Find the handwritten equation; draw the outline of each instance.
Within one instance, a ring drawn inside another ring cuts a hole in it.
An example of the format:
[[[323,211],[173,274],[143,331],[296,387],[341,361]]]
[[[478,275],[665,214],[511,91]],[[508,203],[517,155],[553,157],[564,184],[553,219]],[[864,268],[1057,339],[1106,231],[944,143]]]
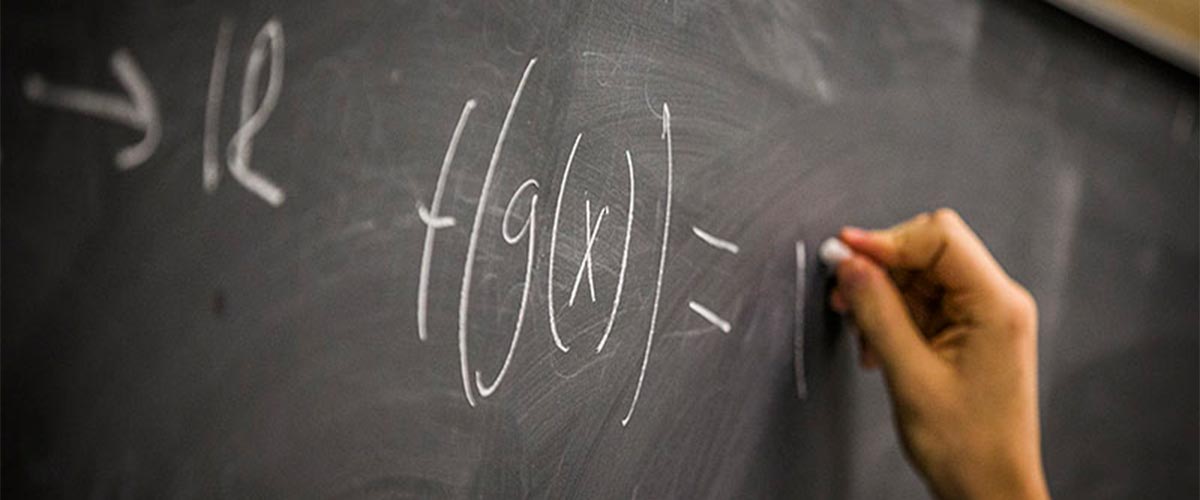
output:
[[[111,70],[129,97],[95,90],[48,82],[42,75],[35,73],[25,77],[23,84],[24,95],[32,102],[111,121],[142,132],[144,137],[136,144],[122,148],[113,160],[118,170],[130,170],[144,163],[153,155],[160,141],[163,127],[154,90],[129,50],[121,47],[110,58]],[[226,161],[230,175],[245,188],[273,206],[279,206],[284,202],[285,194],[274,182],[252,169],[250,163],[255,138],[265,125],[278,102],[283,83],[284,57],[284,34],[282,25],[276,18],[266,22],[255,37],[247,58],[240,98],[240,124],[230,140],[226,152]],[[220,23],[210,77],[205,113],[203,148],[202,184],[207,192],[213,192],[219,184],[220,173],[218,128],[233,30],[233,22],[225,18]],[[257,96],[265,64],[269,61],[267,87],[261,99]]]
[[[527,179],[510,195],[501,222],[501,234],[507,244],[516,246],[525,240],[527,254],[519,306],[509,346],[501,367],[489,382],[479,369],[472,372],[468,346],[471,291],[478,241],[496,167],[502,154],[512,118],[518,106],[527,81],[537,62],[536,58],[529,61],[514,92],[494,146],[484,178],[470,231],[460,287],[457,335],[462,390],[469,405],[477,405],[476,396],[486,398],[494,393],[508,373],[525,324],[538,230],[536,223],[540,183],[535,179]],[[417,299],[418,338],[423,341],[428,338],[428,319],[430,275],[437,231],[457,226],[458,221],[441,213],[445,186],[464,128],[478,102],[471,98],[464,104],[447,147],[430,204],[418,203],[417,211],[426,228],[422,253]],[[665,205],[651,312],[637,383],[622,424],[628,425],[640,399],[659,321],[664,271],[666,266],[672,218],[674,163],[670,105],[663,102],[661,117],[661,135],[666,155]],[[566,161],[554,205],[547,267],[547,317],[551,339],[558,350],[566,354],[572,348],[563,341],[558,324],[559,305],[555,291],[558,241],[564,198],[578,149],[585,134],[579,133],[575,137]],[[601,353],[607,344],[620,309],[628,267],[629,251],[635,214],[636,184],[635,165],[631,152],[624,152],[628,174],[627,188],[628,194],[621,258],[612,302],[603,333],[595,347],[596,354]],[[593,260],[593,249],[601,227],[611,210],[607,205],[594,210],[590,199],[584,199],[584,251],[574,275],[566,306],[574,306],[585,281],[591,302],[596,300]],[[732,324],[696,300],[689,300],[689,309],[724,333],[731,332]],[[697,238],[718,250],[737,255],[741,249],[737,244],[718,237],[693,225],[692,232]],[[529,208],[520,227],[513,230],[514,206],[527,195]]]
[[[526,260],[519,306],[505,359],[492,377],[472,368],[468,347],[473,277],[485,211],[493,194],[492,184],[515,112],[537,59],[529,60],[512,96],[505,118],[498,133],[483,180],[471,225],[459,291],[457,338],[462,391],[469,406],[477,406],[477,399],[493,396],[508,374],[526,322],[538,234],[537,209],[541,185],[536,179],[526,179],[510,195],[501,222],[501,235],[507,245],[525,245]],[[39,73],[25,78],[23,93],[30,102],[100,118],[141,131],[144,137],[137,143],[120,149],[113,160],[120,171],[130,170],[150,160],[161,138],[162,124],[153,88],[128,49],[121,48],[111,56],[111,70],[128,96],[47,82]],[[247,54],[239,101],[239,125],[227,143],[223,162],[229,174],[237,183],[272,206],[281,206],[287,197],[280,185],[250,168],[254,141],[278,105],[284,82],[284,28],[277,19],[270,19],[257,32]],[[459,221],[442,213],[446,183],[465,128],[478,103],[470,98],[463,104],[445,152],[429,204],[417,202],[416,211],[425,228],[417,287],[416,320],[419,341],[429,339],[428,321],[430,277],[438,232],[457,226]],[[674,168],[671,106],[664,102],[661,106],[661,139],[666,158],[663,214],[652,305],[636,386],[621,424],[627,427],[641,398],[659,320],[663,280],[671,238]],[[223,18],[218,27],[205,106],[201,185],[207,193],[215,192],[222,175],[218,132],[234,29],[234,22]],[[547,275],[547,315],[551,341],[563,354],[571,350],[561,336],[557,319],[562,309],[555,292],[557,251],[564,197],[583,133],[575,135],[557,192],[550,235]],[[622,305],[635,212],[636,187],[635,162],[630,150],[623,151],[628,175],[622,249],[616,283],[604,330],[594,349],[596,356],[605,350]],[[584,253],[575,271],[566,307],[574,307],[584,282],[591,302],[597,301],[592,252],[602,226],[611,212],[609,205],[594,209],[590,198],[584,199]],[[715,250],[736,256],[741,251],[739,245],[692,225],[691,234]],[[688,299],[688,309],[724,333],[732,332],[733,325],[703,303]],[[527,214],[515,214],[514,209],[525,197],[529,201]],[[514,228],[519,215],[525,215],[519,226]],[[266,91],[260,90],[265,71]]]

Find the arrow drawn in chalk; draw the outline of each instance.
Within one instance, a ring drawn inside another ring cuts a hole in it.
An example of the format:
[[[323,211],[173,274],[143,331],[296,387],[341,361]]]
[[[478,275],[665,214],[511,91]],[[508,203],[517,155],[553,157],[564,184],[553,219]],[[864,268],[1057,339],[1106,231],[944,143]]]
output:
[[[142,141],[122,148],[115,157],[115,163],[119,170],[127,170],[142,164],[154,153],[161,138],[161,125],[156,98],[146,77],[128,50],[121,47],[109,58],[112,72],[128,96],[124,96],[76,87],[49,83],[38,73],[30,74],[23,83],[25,97],[35,103],[68,110],[118,123],[143,132]]]

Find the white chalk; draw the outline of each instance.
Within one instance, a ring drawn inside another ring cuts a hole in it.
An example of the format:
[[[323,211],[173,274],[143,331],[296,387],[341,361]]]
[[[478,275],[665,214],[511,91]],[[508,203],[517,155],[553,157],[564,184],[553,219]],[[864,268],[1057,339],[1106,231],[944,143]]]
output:
[[[821,245],[818,252],[821,260],[828,267],[833,268],[851,257],[854,253],[842,242],[836,238],[827,238]]]

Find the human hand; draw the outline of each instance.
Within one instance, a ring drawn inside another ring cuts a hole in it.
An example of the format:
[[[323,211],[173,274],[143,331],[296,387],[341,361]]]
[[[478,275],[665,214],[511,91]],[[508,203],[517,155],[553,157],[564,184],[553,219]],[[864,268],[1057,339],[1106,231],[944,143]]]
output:
[[[833,309],[852,315],[861,333],[863,366],[882,368],[892,402],[897,428],[909,458],[939,498],[1048,498],[1041,461],[1037,390],[1037,312],[1033,297],[1005,273],[976,235],[953,210],[945,209],[921,215],[889,229],[874,232],[845,227],[839,237],[854,253],[837,266],[837,285],[830,296]]]

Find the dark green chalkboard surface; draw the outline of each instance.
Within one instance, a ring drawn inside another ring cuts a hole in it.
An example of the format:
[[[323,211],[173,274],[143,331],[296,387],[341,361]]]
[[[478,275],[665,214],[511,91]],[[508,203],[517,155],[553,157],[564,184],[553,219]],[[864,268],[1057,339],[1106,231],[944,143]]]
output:
[[[910,498],[925,494],[894,438],[880,377],[854,368],[855,349],[823,306],[826,281],[810,250],[843,224],[885,225],[938,206],[956,207],[1040,303],[1043,442],[1050,488],[1063,498],[1196,498],[1198,490],[1198,79],[1042,2],[1025,1],[406,1],[100,2],[14,0],[3,3],[0,158],[3,256],[3,493],[14,498],[408,497],[561,498]],[[797,245],[809,253],[797,277]]]

